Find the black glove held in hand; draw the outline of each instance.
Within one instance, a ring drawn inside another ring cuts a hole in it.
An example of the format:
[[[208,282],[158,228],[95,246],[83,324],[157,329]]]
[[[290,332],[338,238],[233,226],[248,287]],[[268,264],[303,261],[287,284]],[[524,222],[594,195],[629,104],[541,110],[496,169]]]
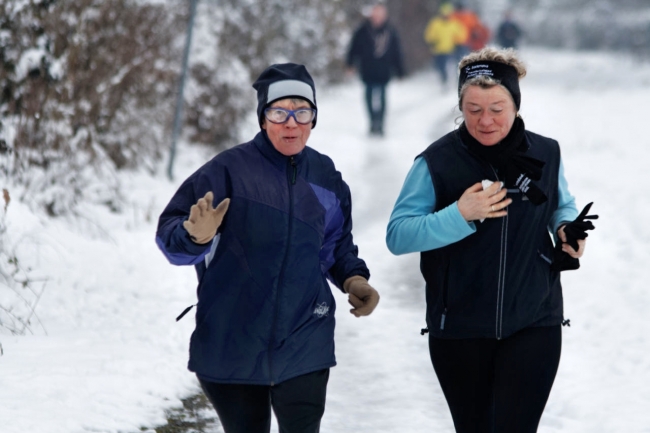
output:
[[[564,232],[566,236],[566,242],[577,252],[579,247],[577,240],[585,239],[588,235],[585,231],[596,229],[590,220],[598,219],[598,215],[587,215],[593,203],[593,201],[586,206],[575,220],[569,223],[564,226]]]
[[[590,220],[598,219],[598,215],[587,215],[593,203],[592,201],[584,208],[576,219],[564,226],[564,231],[566,238],[566,243],[570,245],[577,252],[579,247],[577,240],[584,240],[588,235],[585,231],[596,229]],[[555,246],[553,262],[550,269],[558,272],[566,270],[574,270],[580,267],[579,259],[571,257],[566,253],[562,251],[562,243],[560,239]]]

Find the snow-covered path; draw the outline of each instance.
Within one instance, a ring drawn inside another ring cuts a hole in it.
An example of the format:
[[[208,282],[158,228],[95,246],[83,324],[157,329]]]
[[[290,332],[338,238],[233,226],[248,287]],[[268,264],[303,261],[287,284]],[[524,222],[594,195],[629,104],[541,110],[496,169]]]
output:
[[[451,431],[451,421],[429,360],[427,338],[420,335],[420,329],[424,327],[424,292],[419,270],[419,255],[395,257],[388,252],[384,241],[387,221],[406,174],[418,152],[426,147],[439,124],[452,125],[452,109],[456,98],[450,93],[441,97],[433,74],[422,73],[402,82],[395,82],[389,86],[388,103],[389,111],[385,138],[370,138],[366,135],[367,121],[361,104],[363,90],[359,83],[339,88],[321,97],[319,125],[327,134],[314,134],[312,145],[333,157],[353,192],[354,234],[362,256],[371,270],[371,282],[382,294],[380,305],[372,316],[358,319],[348,313],[346,297],[339,292],[337,318],[337,367],[332,369],[323,431],[412,432],[428,430],[437,425],[440,432]],[[346,116],[328,116],[329,112],[336,114],[338,106],[357,107]],[[338,131],[340,138],[332,135],[329,131]]]
[[[5,355],[0,356],[0,431],[10,433],[138,432],[140,427],[164,424],[164,409],[180,405],[179,399],[197,391],[193,376],[185,369],[188,339],[192,329],[192,314],[175,324],[174,317],[194,300],[194,270],[169,266],[153,243],[156,217],[181,180],[209,157],[197,149],[184,146],[176,169],[177,181],[170,183],[163,176],[125,175],[122,180],[132,205],[121,215],[108,214],[102,209],[88,209],[89,222],[80,230],[72,230],[70,221],[46,221],[32,216],[21,204],[12,201],[7,216],[17,247],[49,281],[37,311],[49,334],[34,326],[34,335],[23,337],[0,336]],[[522,52],[530,73],[522,82],[522,114],[529,129],[560,141],[569,186],[580,208],[592,200],[599,217],[580,270],[564,274],[565,313],[573,326],[564,329],[564,346],[559,372],[539,432],[590,433],[650,433],[650,322],[645,317],[650,305],[647,283],[650,279],[650,227],[643,222],[650,211],[650,196],[642,189],[649,179],[650,141],[645,131],[650,97],[650,66],[612,55],[532,50]],[[355,240],[372,273],[371,282],[383,296],[374,315],[358,319],[347,313],[346,298],[337,291],[337,366],[332,371],[322,432],[453,432],[452,422],[428,358],[427,339],[418,333],[424,325],[424,293],[417,254],[393,257],[384,245],[386,223],[403,180],[415,156],[434,140],[454,127],[456,97],[452,90],[442,94],[432,72],[426,71],[390,84],[387,135],[381,139],[368,137],[360,83],[353,82],[331,89],[319,89],[319,122],[308,143],[332,157],[353,191]]]

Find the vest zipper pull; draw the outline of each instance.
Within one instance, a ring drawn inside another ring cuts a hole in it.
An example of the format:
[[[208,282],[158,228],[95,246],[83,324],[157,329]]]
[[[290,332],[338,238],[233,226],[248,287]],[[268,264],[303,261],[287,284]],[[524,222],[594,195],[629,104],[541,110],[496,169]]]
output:
[[[446,307],[441,317],[441,322],[440,329],[443,330],[444,330],[445,321],[446,319],[447,309]]]

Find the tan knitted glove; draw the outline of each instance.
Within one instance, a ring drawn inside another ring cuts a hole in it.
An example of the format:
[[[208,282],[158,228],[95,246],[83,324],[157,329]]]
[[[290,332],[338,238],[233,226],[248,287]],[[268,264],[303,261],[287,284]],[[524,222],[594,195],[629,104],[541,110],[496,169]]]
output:
[[[224,199],[216,208],[212,208],[213,198],[213,194],[210,190],[204,197],[199,199],[196,204],[191,206],[189,219],[183,222],[183,226],[189,234],[192,241],[198,244],[205,244],[211,241],[216,234],[217,230],[221,224],[229,206],[230,198]]]
[[[357,317],[370,315],[378,304],[380,298],[378,293],[368,282],[363,276],[353,276],[347,279],[346,279],[343,285],[345,292],[349,294],[349,303],[354,307],[349,311]]]

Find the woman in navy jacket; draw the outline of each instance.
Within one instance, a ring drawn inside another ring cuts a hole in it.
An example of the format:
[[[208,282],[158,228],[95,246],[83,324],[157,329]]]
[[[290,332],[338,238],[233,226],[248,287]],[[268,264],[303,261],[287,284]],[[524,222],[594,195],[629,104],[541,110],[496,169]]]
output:
[[[514,51],[486,48],[463,57],[460,63],[459,104],[464,121],[459,128],[437,140],[416,158],[394,207],[387,229],[387,245],[395,255],[421,251],[421,271],[426,282],[427,320],[431,361],[448,403],[457,432],[535,432],[550,392],[560,360],[563,305],[558,262],[564,255],[575,261],[582,256],[585,245],[584,236],[571,246],[567,241],[564,227],[578,216],[574,199],[568,191],[557,141],[528,131],[518,113],[521,99],[519,81],[527,72]],[[552,235],[560,247],[554,248]]]
[[[304,66],[289,63],[273,65],[265,70],[254,84],[258,97],[258,114],[261,130],[251,141],[220,153],[184,181],[160,217],[156,241],[172,265],[195,265],[198,276],[196,327],[191,339],[189,369],[196,373],[206,394],[213,404],[226,432],[268,432],[273,408],[282,432],[318,432],[324,409],[326,386],[330,368],[336,364],[334,353],[335,302],[326,279],[348,294],[356,317],[371,314],[379,299],[377,292],[368,284],[369,272],[353,243],[350,192],[330,158],[306,146],[317,113],[314,82]]]

